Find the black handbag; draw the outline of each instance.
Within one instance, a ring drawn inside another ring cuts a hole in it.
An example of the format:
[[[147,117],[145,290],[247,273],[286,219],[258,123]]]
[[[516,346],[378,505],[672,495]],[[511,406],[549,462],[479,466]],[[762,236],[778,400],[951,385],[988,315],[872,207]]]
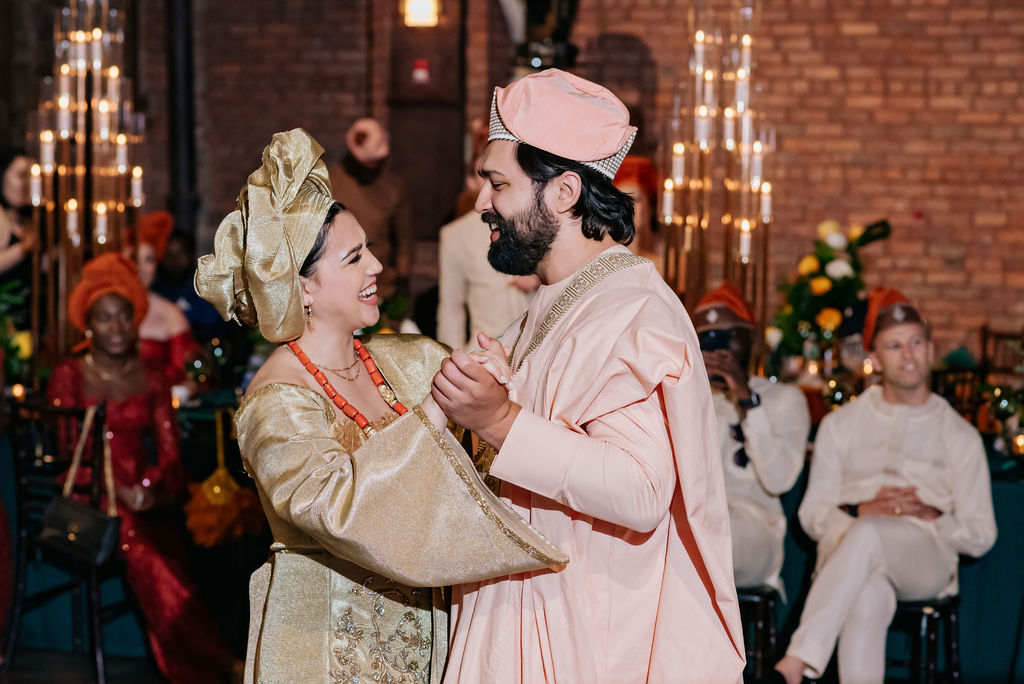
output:
[[[89,407],[82,423],[81,434],[76,445],[61,495],[56,496],[49,505],[44,515],[37,541],[41,544],[95,566],[101,566],[109,561],[118,545],[121,521],[117,514],[109,442],[103,429],[103,475],[107,491],[107,511],[103,512],[88,504],[70,498],[77,473],[96,411],[96,407]]]

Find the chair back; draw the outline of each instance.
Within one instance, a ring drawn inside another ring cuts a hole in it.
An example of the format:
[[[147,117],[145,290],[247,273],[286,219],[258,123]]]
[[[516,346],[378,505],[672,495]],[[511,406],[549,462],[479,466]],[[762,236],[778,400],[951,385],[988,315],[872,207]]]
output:
[[[54,497],[61,494],[61,481],[69,466],[85,419],[86,409],[61,407],[43,403],[27,404],[15,404],[11,410],[11,421],[8,430],[14,457],[15,492],[18,532],[21,537],[32,537],[39,532],[43,516]],[[82,484],[86,479],[81,471],[92,471],[87,489],[89,505],[99,509],[103,485],[103,433],[105,429],[105,404],[97,408],[82,458],[82,466],[77,481]],[[79,484],[75,491],[82,491],[84,487]]]

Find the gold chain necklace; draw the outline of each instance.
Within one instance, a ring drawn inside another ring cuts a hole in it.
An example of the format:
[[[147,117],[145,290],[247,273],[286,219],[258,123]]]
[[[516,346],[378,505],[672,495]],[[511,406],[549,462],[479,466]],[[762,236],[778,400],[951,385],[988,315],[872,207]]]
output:
[[[329,371],[335,374],[344,380],[351,382],[355,381],[359,376],[361,372],[360,357],[357,355],[353,363],[341,369],[334,369],[322,364],[316,363],[316,366],[323,370]],[[353,369],[355,367],[355,373],[350,377],[345,374]]]

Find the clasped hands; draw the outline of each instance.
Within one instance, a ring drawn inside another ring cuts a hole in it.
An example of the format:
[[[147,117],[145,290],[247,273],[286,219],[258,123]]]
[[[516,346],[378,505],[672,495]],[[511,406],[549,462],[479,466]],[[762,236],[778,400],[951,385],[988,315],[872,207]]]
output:
[[[901,487],[883,486],[877,492],[874,499],[859,503],[858,508],[858,515],[912,516],[928,521],[934,520],[941,516],[942,512],[932,506],[923,503],[918,497],[914,486]]]
[[[449,359],[444,360],[432,383],[429,400],[424,402],[423,409],[431,416],[430,399],[452,421],[473,432],[499,450],[521,407],[509,399],[509,383],[512,375],[508,360],[509,351],[499,340],[480,333],[477,338],[482,349],[467,353],[456,349]]]

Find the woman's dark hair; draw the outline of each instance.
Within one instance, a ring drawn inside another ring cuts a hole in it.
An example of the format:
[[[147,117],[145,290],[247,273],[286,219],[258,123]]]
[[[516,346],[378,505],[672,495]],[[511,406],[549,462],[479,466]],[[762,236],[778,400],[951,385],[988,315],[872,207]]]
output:
[[[19,157],[28,157],[24,148],[16,147],[12,147],[0,150],[0,207],[6,209],[10,207],[9,203],[3,195],[2,186],[3,178],[11,164]]]
[[[323,223],[311,248],[301,266],[299,273],[302,277],[311,277],[315,274],[319,260],[321,259],[326,249],[327,239],[330,227],[334,220],[340,212],[345,211],[345,207],[342,203],[335,201],[330,206]]]
[[[516,153],[517,160],[522,170],[531,178],[538,200],[549,181],[567,171],[577,172],[582,181],[580,196],[572,211],[573,216],[581,219],[583,236],[600,241],[607,233],[618,243],[628,245],[635,238],[634,211],[634,202],[629,196],[617,189],[607,177],[595,170],[576,162],[545,151],[525,143],[518,143]]]

